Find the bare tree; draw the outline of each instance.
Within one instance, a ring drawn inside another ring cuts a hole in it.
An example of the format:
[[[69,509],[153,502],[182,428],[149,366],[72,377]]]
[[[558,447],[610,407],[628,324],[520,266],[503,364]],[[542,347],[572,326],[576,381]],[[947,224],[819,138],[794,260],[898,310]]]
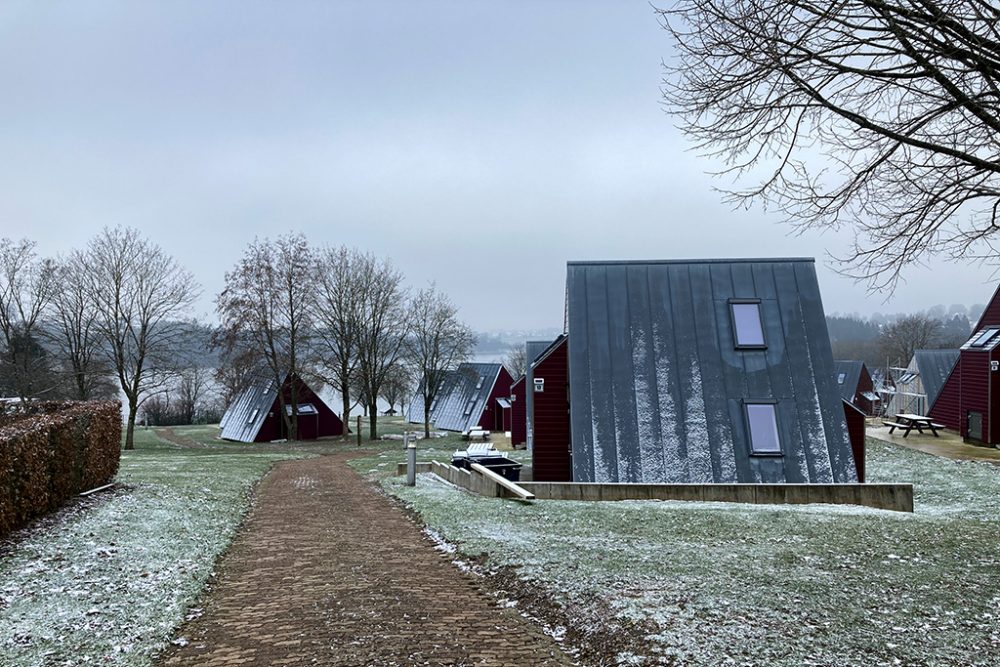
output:
[[[52,297],[54,282],[53,278],[54,268],[52,262],[38,258],[35,248],[35,242],[25,239],[18,241],[0,237],[0,334],[5,349],[0,361],[14,391],[20,399],[25,400],[48,388],[39,385],[38,379],[47,374],[45,354],[38,342],[39,333],[38,329],[39,319]]]
[[[355,250],[340,247],[323,249],[318,255],[316,268],[317,284],[314,303],[316,366],[320,379],[337,390],[342,400],[342,419],[345,424],[350,424],[353,390],[357,383],[361,322],[364,310],[362,288],[366,283],[365,273],[373,261]],[[345,440],[351,437],[346,428],[343,436]]]
[[[885,327],[880,335],[879,342],[883,357],[894,362],[904,368],[912,358],[916,350],[934,347],[941,328],[941,321],[924,315],[918,314],[903,317]]]
[[[760,200],[776,207],[801,228],[852,225],[856,235],[852,254],[841,259],[844,272],[868,283],[871,290],[895,286],[904,268],[931,254],[997,260],[992,245],[1000,228],[1000,5],[980,0],[680,0],[659,14],[677,46],[680,56],[667,66],[664,94],[670,110],[680,118],[682,128],[708,154],[725,160],[724,173],[758,179],[756,187],[729,194],[739,204]]]
[[[251,351],[266,368],[277,386],[281,388],[286,377],[300,377],[303,373],[303,361],[312,326],[309,302],[314,264],[312,254],[304,235],[290,235],[274,240],[256,240],[250,244],[236,267],[225,275],[226,286],[215,302],[221,321],[221,332],[217,337],[226,352],[241,349]],[[299,382],[292,381],[290,395],[287,399],[283,390],[278,391],[280,411],[290,440],[297,440]]]
[[[524,375],[527,367],[526,348],[524,344],[512,346],[503,360],[503,364],[515,379]]]
[[[392,266],[388,260],[379,260],[371,255],[362,255],[359,289],[361,313],[358,323],[358,383],[361,388],[361,397],[368,407],[370,439],[377,439],[377,400],[386,379],[401,358],[407,326],[405,319],[405,293],[402,283],[402,274]]]
[[[407,356],[417,376],[421,378],[418,391],[423,405],[425,438],[430,436],[430,410],[442,382],[449,371],[468,358],[475,346],[475,336],[470,328],[458,320],[456,306],[433,285],[418,293],[411,303],[407,320],[409,331],[407,339]]]
[[[86,278],[86,297],[95,303],[98,315],[95,326],[101,337],[128,407],[125,449],[133,449],[136,414],[141,404],[150,394],[164,388],[173,377],[186,332],[182,320],[201,292],[192,275],[159,247],[142,237],[138,230],[118,227],[105,229],[90,241],[82,260]]]
[[[401,362],[395,365],[387,375],[382,387],[381,394],[381,398],[389,404],[390,411],[394,411],[397,404],[402,406],[412,389],[413,378],[409,367]]]
[[[212,347],[222,351],[217,368],[213,372],[213,378],[219,387],[221,401],[227,408],[233,401],[253,380],[263,364],[259,354],[248,347],[230,339],[224,330],[220,328],[214,331],[212,337]]]
[[[112,371],[102,350],[102,339],[98,332],[98,313],[95,301],[89,297],[86,258],[80,251],[75,251],[66,258],[57,262],[51,311],[53,322],[51,338],[62,363],[69,367],[64,370],[70,377],[64,384],[70,387],[63,393],[77,400],[88,400],[113,396],[116,392],[110,378]]]
[[[181,371],[177,389],[177,407],[178,419],[181,424],[196,424],[198,413],[202,406],[208,387],[208,371],[202,367],[192,366]]]

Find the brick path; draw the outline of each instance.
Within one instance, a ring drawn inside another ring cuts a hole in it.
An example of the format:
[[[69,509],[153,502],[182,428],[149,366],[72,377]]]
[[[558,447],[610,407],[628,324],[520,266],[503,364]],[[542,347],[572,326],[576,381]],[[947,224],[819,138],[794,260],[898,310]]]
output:
[[[280,463],[260,484],[256,506],[221,563],[218,577],[204,605],[205,614],[179,630],[190,644],[169,649],[159,660],[162,667],[260,665],[572,665],[553,640],[512,610],[499,608],[490,596],[478,589],[477,579],[456,569],[397,507],[380,495],[346,465],[344,454],[320,458]]]

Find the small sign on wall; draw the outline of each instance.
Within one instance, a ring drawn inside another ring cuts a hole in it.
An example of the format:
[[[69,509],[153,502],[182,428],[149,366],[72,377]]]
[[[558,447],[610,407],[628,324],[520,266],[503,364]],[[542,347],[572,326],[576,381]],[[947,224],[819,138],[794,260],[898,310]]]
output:
[[[544,392],[544,378],[534,378],[534,392],[539,393]]]
[[[990,361],[990,370],[992,371],[996,371],[1000,370],[1000,361],[992,360],[994,361]]]

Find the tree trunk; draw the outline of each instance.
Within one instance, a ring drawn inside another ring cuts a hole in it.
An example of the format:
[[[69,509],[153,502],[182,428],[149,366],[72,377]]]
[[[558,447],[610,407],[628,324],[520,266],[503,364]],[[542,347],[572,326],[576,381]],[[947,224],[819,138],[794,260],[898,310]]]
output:
[[[370,436],[370,440],[374,441],[377,437],[377,410],[375,406],[369,405],[368,408],[369,416]]]
[[[430,404],[426,399],[424,402],[424,427],[425,439],[430,439]]]
[[[134,434],[137,411],[137,404],[135,400],[130,398],[128,402],[128,416],[126,432],[126,438],[124,448],[126,450],[134,450]]]
[[[349,389],[342,386],[341,391],[343,405],[342,422],[344,426],[342,437],[343,441],[348,441],[350,438],[350,431],[349,427],[350,423],[350,406]]]

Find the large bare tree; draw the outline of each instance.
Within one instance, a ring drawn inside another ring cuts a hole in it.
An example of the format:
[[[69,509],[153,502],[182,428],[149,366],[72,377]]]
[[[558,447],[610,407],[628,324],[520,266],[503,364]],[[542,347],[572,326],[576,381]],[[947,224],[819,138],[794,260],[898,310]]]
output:
[[[112,371],[102,350],[102,339],[98,332],[98,312],[96,302],[89,296],[86,257],[81,251],[75,251],[57,262],[51,311],[52,325],[50,337],[69,378],[62,384],[69,387],[62,393],[78,400],[88,400],[113,396],[117,393],[111,383]]]
[[[885,326],[879,337],[879,345],[884,358],[900,367],[907,367],[916,350],[937,347],[938,338],[941,330],[941,321],[923,314],[917,314],[900,318],[893,323]]]
[[[125,449],[133,449],[136,414],[141,404],[150,394],[163,388],[172,380],[179,365],[179,358],[188,330],[183,321],[200,293],[200,288],[191,274],[158,246],[146,239],[134,228],[106,228],[90,241],[82,257],[88,299],[95,304],[97,311],[96,330],[103,339],[106,352],[116,375],[128,409]]]
[[[272,241],[255,239],[248,247],[234,269],[225,274],[225,289],[217,297],[216,304],[221,323],[216,340],[221,342],[225,352],[242,350],[250,352],[266,369],[278,388],[279,407],[290,441],[298,438],[298,402],[299,382],[294,379],[303,376],[303,364],[312,330],[312,316],[309,304],[313,288],[314,256],[304,236],[291,234]],[[286,398],[282,387],[286,376],[292,376],[290,395]]]
[[[472,330],[457,318],[457,309],[445,295],[441,293],[433,285],[418,293],[411,303],[408,316],[407,357],[420,381],[418,392],[423,405],[425,438],[430,436],[430,411],[440,386],[447,373],[469,357],[476,344],[476,339]]]
[[[40,259],[35,251],[36,243],[26,239],[17,241],[0,237],[0,334],[4,348],[0,361],[0,371],[9,378],[10,385],[20,399],[25,400],[49,388],[38,384],[38,379],[47,375],[46,357],[39,343],[39,320],[52,297],[54,286],[54,268],[51,261]]]
[[[372,263],[371,258],[345,246],[320,250],[316,258],[316,284],[314,294],[315,343],[314,349],[317,356],[316,371],[323,381],[337,390],[342,400],[342,421],[349,425],[351,409],[358,400],[353,391],[358,382],[359,349],[363,308],[363,288],[366,283],[365,273]],[[347,439],[351,437],[346,427],[342,438]]]
[[[358,321],[358,384],[360,388],[360,396],[368,408],[370,439],[377,439],[377,398],[382,394],[382,386],[400,360],[404,350],[403,345],[407,330],[405,293],[402,274],[387,260],[380,260],[369,254],[361,255],[361,271],[358,284],[361,307],[361,314]]]
[[[753,179],[755,186],[729,194],[742,204],[758,199],[776,207],[800,228],[854,226],[854,252],[841,259],[843,271],[877,289],[894,287],[905,267],[931,255],[997,260],[993,246],[1000,229],[1000,5],[981,0],[680,0],[659,14],[677,46],[679,56],[668,63],[664,91],[669,110],[679,116],[681,127],[704,151],[725,161],[723,172]]]

